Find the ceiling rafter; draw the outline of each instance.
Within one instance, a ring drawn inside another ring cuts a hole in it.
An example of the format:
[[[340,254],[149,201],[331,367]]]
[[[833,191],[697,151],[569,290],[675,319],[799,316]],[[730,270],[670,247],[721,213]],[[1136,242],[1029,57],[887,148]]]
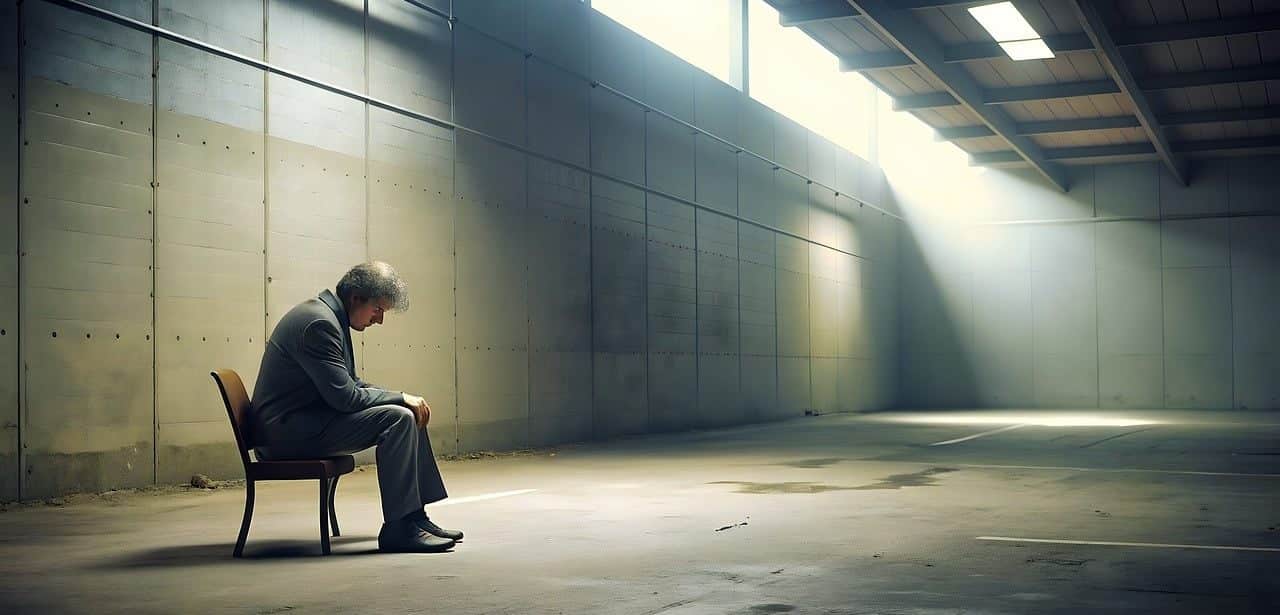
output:
[[[943,44],[927,33],[926,29],[900,1],[891,3],[884,0],[848,0],[863,16],[864,21],[878,30],[916,63],[940,80],[954,99],[969,108],[995,133],[1009,142],[1017,153],[1030,163],[1051,182],[1065,191],[1069,186],[1066,171],[1061,165],[1047,159],[1038,145],[1028,137],[1016,134],[1016,123],[1003,109],[986,103],[983,89],[963,67],[945,62]]]
[[[1189,185],[1189,175],[1187,162],[1172,150],[1145,95],[1115,43],[1094,0],[1073,0],[1071,4],[1085,32],[1095,44],[1099,60],[1121,90],[1132,102],[1136,116],[1154,149],[1176,179],[1183,185]]]

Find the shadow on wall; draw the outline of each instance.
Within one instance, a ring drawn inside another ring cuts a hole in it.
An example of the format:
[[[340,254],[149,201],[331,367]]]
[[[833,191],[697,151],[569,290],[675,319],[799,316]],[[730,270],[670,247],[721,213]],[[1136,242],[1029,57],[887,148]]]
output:
[[[1181,186],[1155,161],[1070,169],[1072,186],[1064,194],[1027,169],[968,169],[940,181],[890,175],[907,224],[903,237],[903,326],[901,403],[908,407],[953,407],[1280,408],[1280,387],[1264,376],[1280,370],[1280,336],[1266,322],[1268,310],[1280,299],[1280,252],[1272,239],[1280,234],[1280,207],[1264,196],[1279,187],[1280,158],[1204,161],[1194,168],[1191,186]]]

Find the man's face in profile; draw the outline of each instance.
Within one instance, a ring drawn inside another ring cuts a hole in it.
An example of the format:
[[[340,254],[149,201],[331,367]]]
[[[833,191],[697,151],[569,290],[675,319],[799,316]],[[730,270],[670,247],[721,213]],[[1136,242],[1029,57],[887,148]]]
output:
[[[390,309],[389,300],[384,299],[374,300],[369,300],[359,297],[353,297],[353,303],[349,316],[350,325],[353,330],[362,331],[373,325],[383,323],[385,312]]]

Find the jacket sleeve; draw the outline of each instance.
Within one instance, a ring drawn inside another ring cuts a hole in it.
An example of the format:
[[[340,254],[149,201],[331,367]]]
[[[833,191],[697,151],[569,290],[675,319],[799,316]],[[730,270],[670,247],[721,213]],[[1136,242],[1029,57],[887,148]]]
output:
[[[403,393],[373,388],[361,388],[348,372],[344,356],[344,349],[341,333],[327,320],[315,320],[304,329],[298,362],[314,384],[324,402],[338,412],[353,413],[376,406],[390,404],[405,405]]]

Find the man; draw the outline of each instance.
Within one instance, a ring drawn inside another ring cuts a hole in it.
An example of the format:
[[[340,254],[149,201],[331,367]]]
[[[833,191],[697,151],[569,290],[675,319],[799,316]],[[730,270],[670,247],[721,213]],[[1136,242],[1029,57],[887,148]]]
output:
[[[427,518],[423,506],[448,497],[426,431],[431,409],[421,396],[382,389],[357,378],[349,329],[360,331],[383,322],[385,311],[408,309],[407,287],[390,265],[376,261],[353,266],[337,284],[336,294],[326,290],[289,310],[276,326],[266,346],[252,400],[252,416],[255,451],[260,459],[310,458],[353,453],[374,446],[384,519],[378,546],[385,552],[435,552],[447,550],[464,537],[460,531],[442,529]]]

